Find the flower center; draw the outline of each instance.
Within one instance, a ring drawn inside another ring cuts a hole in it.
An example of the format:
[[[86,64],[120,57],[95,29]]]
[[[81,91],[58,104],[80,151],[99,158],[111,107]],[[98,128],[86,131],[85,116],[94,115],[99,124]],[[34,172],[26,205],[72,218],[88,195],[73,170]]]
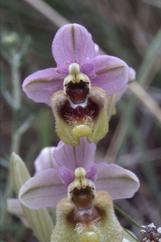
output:
[[[68,100],[63,104],[65,105],[61,106],[60,111],[59,109],[60,114],[67,123],[76,122],[89,122],[97,118],[99,111],[99,106],[92,98],[88,98],[87,102],[85,102],[83,106],[83,104],[81,104],[78,106],[71,105],[71,104]]]
[[[94,183],[90,180],[86,178],[86,174],[87,174],[85,169],[81,167],[77,168],[76,167],[74,174],[75,178],[73,182],[69,184],[68,189],[68,195],[70,199],[74,202],[76,206],[81,207],[86,207],[90,205],[95,195],[95,188]]]
[[[104,210],[98,206],[94,204],[95,192],[95,187],[94,183],[90,180],[86,178],[87,173],[85,169],[81,167],[77,168],[76,167],[74,174],[75,178],[73,182],[68,186],[68,194],[69,198],[74,204],[75,205],[73,209],[67,216],[67,221],[75,227],[75,230],[78,234],[81,242],[89,241],[90,242],[99,242],[100,240],[99,239],[100,237],[97,230],[96,232],[94,228],[97,223],[98,223],[104,218],[105,214]]]
[[[80,188],[86,186],[86,177],[85,179],[87,172],[86,174],[86,170],[84,168],[80,167],[78,168],[76,168],[74,173],[75,177],[75,179],[76,179],[78,183]]]
[[[71,63],[73,64],[70,64],[68,70],[69,74],[65,77],[64,82],[64,90],[65,94],[69,97],[69,101],[73,103],[72,104],[78,105],[82,103],[85,103],[90,89],[90,81],[87,75],[86,75],[80,71],[80,67],[79,64],[75,63]]]

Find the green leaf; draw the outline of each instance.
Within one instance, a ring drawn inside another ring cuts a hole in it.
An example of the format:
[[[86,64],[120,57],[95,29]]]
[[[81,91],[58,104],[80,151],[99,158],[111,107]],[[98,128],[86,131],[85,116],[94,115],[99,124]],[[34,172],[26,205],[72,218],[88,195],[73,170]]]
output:
[[[147,51],[145,55],[144,60],[138,73],[137,78],[140,83],[144,85],[145,84],[146,84],[148,78],[152,70],[152,69],[156,63],[156,62],[160,55],[161,43],[161,29],[160,29],[153,40]]]
[[[52,231],[54,227],[52,220],[47,210],[48,209],[34,210],[30,209],[22,205],[23,211],[26,218],[35,235],[40,242],[49,242]],[[13,188],[18,195],[19,190],[24,183],[24,182],[30,178],[30,175],[28,170],[25,164],[22,160],[17,154],[13,153],[11,157],[10,168],[11,177],[13,184]]]

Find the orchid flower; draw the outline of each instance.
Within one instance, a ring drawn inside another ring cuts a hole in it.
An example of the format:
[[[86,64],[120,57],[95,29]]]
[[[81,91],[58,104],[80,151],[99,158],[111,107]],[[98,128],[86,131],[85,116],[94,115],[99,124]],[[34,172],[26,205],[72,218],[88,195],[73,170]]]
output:
[[[118,242],[122,242],[127,241],[131,242],[134,240],[126,240],[121,226],[118,221],[114,211],[113,204],[111,196],[107,192],[94,190],[94,182],[96,178],[96,169],[92,161],[95,157],[96,146],[93,144],[88,144],[85,139],[81,139],[81,143],[77,150],[73,147],[66,145],[61,142],[58,147],[52,148],[44,148],[35,162],[36,176],[44,171],[54,167],[60,168],[59,166],[64,163],[59,163],[59,158],[65,159],[65,156],[69,161],[70,157],[73,163],[80,159],[85,161],[83,163],[86,170],[82,167],[78,167],[80,164],[78,161],[73,167],[77,167],[75,171],[76,179],[69,184],[69,195],[68,199],[65,192],[63,199],[58,201],[56,208],[56,224],[51,236],[50,229],[50,216],[46,218],[44,211],[46,210],[36,210],[28,209],[17,199],[8,199],[8,211],[19,217],[26,226],[32,229],[39,241],[49,241],[46,236],[51,238],[51,242],[73,242],[77,241],[84,242],[111,242],[109,241]],[[12,172],[15,184],[20,183],[25,180],[24,176],[26,172],[25,164],[23,162],[17,155],[13,154],[11,159],[12,163]],[[135,183],[138,179],[130,175],[125,169],[124,173],[131,184],[133,178]],[[67,184],[71,181],[71,175],[67,172],[64,179]],[[84,178],[84,172],[88,171],[88,178]],[[131,194],[135,192],[136,188],[134,184]],[[71,165],[67,168],[72,172]],[[122,173],[118,179],[123,179]],[[48,195],[48,199],[50,199],[50,195]],[[39,211],[39,215],[35,213]],[[119,181],[116,176],[116,181]]]
[[[113,202],[109,194],[105,192],[98,191],[94,199],[93,203],[91,208],[81,209],[76,209],[74,204],[66,198],[61,200],[58,204],[56,210],[56,225],[52,233],[51,242],[74,242],[78,241],[83,242],[124,242],[123,238],[124,234],[123,229],[118,220],[115,214],[113,206]]]
[[[139,181],[134,173],[115,164],[109,164],[101,162],[99,163],[95,163],[96,144],[89,144],[85,138],[81,138],[79,146],[75,147],[65,144],[61,140],[57,147],[51,147],[43,149],[35,162],[37,172],[36,172],[35,176],[26,181],[20,190],[19,195],[20,202],[31,209],[36,209],[56,206],[57,202],[68,194],[69,199],[76,200],[76,194],[78,194],[81,189],[86,189],[90,188],[92,190],[92,194],[95,195],[95,191],[101,190],[106,191],[111,195],[112,199],[120,199],[132,197],[139,187]]]
[[[98,47],[92,39],[91,35],[86,28],[78,24],[67,24],[60,28],[56,34],[52,44],[52,54],[58,67],[44,69],[36,72],[28,76],[23,83],[23,89],[27,96],[36,102],[45,103],[51,106],[56,120],[56,129],[59,136],[65,143],[76,145],[79,143],[80,137],[86,136],[90,142],[97,142],[104,137],[108,130],[108,121],[111,115],[118,96],[126,89],[128,81],[135,78],[135,73],[133,69],[129,67],[124,61],[116,57],[108,55],[100,55]]]

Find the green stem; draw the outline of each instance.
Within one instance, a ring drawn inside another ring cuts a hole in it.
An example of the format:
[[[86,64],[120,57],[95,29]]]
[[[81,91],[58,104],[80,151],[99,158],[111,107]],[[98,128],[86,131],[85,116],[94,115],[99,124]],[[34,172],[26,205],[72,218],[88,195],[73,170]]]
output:
[[[135,236],[136,235],[134,235],[126,229],[124,229],[125,233],[127,233],[129,237],[130,237],[136,241],[136,242],[140,242],[139,241]]]
[[[141,225],[140,225],[132,218],[124,211],[117,205],[115,204],[114,206],[117,211],[122,215],[136,227],[139,229],[141,229]]]

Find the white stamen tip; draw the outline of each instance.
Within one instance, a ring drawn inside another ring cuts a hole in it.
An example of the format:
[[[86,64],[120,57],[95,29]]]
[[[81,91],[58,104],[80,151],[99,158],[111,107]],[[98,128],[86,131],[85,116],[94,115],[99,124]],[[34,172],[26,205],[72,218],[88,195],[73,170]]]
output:
[[[80,68],[79,64],[75,63],[73,63],[69,65],[69,73],[72,75],[76,75],[80,73]]]
[[[86,175],[86,170],[84,168],[80,167],[78,168],[76,168],[75,171],[75,176],[76,178],[85,177]]]

